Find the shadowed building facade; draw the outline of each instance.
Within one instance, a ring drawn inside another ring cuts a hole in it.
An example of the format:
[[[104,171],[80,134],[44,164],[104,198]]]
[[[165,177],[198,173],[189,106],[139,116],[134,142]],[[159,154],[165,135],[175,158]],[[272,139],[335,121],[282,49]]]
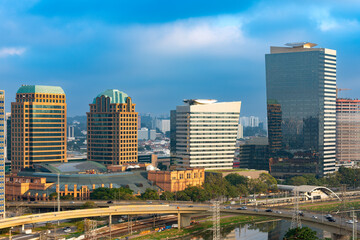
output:
[[[360,163],[360,100],[354,99],[348,99],[338,98],[336,106],[337,122],[336,126],[337,134],[337,162],[338,166],[344,166],[349,167]]]
[[[116,165],[137,162],[138,158],[137,150],[138,146],[138,114],[135,110],[135,105],[127,94],[115,89],[110,89],[99,94],[90,105],[90,112],[87,113],[87,152],[89,161],[96,161],[108,165]]]
[[[62,88],[55,86],[27,85],[23,85],[18,90],[16,94],[16,102],[11,102],[11,171],[15,173],[27,168],[33,168],[33,163],[54,162],[67,162],[66,153],[66,97]]]
[[[335,170],[336,146],[336,51],[324,48],[313,48],[316,44],[305,42],[301,43],[287,44],[289,47],[271,47],[271,53],[266,55],[266,75],[269,145],[270,154],[269,159],[271,172],[273,176],[283,177],[295,175],[314,174],[321,176],[331,173]]]
[[[0,90],[0,218],[5,218],[5,92],[4,90]]]

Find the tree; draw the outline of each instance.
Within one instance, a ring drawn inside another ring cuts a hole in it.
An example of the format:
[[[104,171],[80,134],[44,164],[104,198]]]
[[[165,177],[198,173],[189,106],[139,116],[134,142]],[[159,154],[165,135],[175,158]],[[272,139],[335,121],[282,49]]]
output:
[[[173,201],[175,198],[175,194],[169,191],[166,191],[162,193],[160,197],[161,200]]]
[[[182,201],[190,201],[191,199],[191,197],[187,195],[184,191],[180,191],[176,193],[176,199]]]
[[[236,186],[241,184],[246,186],[248,184],[248,180],[250,180],[246,177],[241,175],[239,175],[235,173],[232,173],[226,176],[225,177],[226,180],[232,185]]]
[[[188,196],[189,196],[192,201],[205,201],[209,199],[207,192],[203,188],[196,186],[188,186],[184,191],[184,193]]]
[[[53,192],[55,193],[51,193],[49,196],[49,199],[52,200],[56,200],[57,198],[57,192]]]
[[[259,177],[259,180],[266,184],[267,186],[267,190],[269,190],[273,191],[273,192],[278,190],[277,187],[277,181],[274,177],[267,173],[261,173]]]
[[[288,183],[291,185],[298,186],[303,185],[307,185],[307,179],[305,177],[301,176],[294,176],[296,177],[291,177],[293,178],[289,179]]]
[[[59,198],[62,200],[74,200],[74,196],[69,194],[66,195],[62,196]]]
[[[157,191],[149,188],[147,188],[144,193],[141,194],[141,199],[146,200],[157,200],[159,199],[159,195],[158,195]]]
[[[298,228],[293,228],[288,230],[285,235],[284,238],[284,240],[297,240],[295,239],[302,240],[304,239],[309,240],[316,240],[320,239],[316,236],[316,232],[307,227],[301,227],[303,228],[296,227]]]
[[[91,201],[86,201],[82,206],[83,209],[95,208],[96,206],[95,202]]]
[[[221,174],[214,174],[210,173],[206,178],[203,186],[210,199],[214,199],[222,197],[227,195],[227,185],[231,184],[223,178]]]

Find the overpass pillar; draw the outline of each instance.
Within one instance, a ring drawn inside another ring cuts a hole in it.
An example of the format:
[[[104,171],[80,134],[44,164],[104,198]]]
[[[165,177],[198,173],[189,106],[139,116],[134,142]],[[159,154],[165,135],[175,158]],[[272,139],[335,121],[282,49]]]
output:
[[[350,240],[350,235],[344,235],[333,233],[332,234],[332,240]]]
[[[21,232],[24,232],[25,229],[25,225],[22,225],[21,228]]]
[[[190,226],[191,222],[191,214],[182,214],[178,213],[178,229],[180,229],[184,227]]]

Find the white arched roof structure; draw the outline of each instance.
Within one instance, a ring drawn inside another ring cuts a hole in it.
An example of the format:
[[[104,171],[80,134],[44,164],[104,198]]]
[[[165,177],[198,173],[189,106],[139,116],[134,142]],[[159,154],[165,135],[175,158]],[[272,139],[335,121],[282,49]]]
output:
[[[339,196],[334,192],[330,189],[326,187],[322,186],[300,185],[302,186],[283,185],[278,185],[278,189],[280,190],[287,191],[295,192],[296,191],[300,193],[307,194],[311,195],[312,192],[319,190],[323,192],[330,198],[336,198],[340,200],[341,200]]]

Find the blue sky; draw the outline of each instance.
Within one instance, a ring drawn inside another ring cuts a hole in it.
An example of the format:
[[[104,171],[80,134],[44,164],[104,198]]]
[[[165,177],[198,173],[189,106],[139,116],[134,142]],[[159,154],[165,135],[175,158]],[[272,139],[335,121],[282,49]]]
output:
[[[89,109],[88,105],[97,94],[105,89],[116,88],[129,94],[137,105],[137,110],[141,113],[166,113],[187,98],[213,98],[222,101],[242,101],[242,115],[254,115],[262,117],[266,116],[265,97],[265,77],[264,54],[269,53],[269,46],[281,46],[288,42],[310,41],[338,51],[338,87],[353,89],[340,93],[342,97],[360,97],[360,2],[356,0],[280,1],[196,0],[169,1],[165,0],[115,0],[93,1],[60,0],[46,1],[32,0],[24,1],[0,0],[0,89],[5,89],[8,112],[17,90],[23,84],[61,85],[67,93],[68,116],[83,115]]]

